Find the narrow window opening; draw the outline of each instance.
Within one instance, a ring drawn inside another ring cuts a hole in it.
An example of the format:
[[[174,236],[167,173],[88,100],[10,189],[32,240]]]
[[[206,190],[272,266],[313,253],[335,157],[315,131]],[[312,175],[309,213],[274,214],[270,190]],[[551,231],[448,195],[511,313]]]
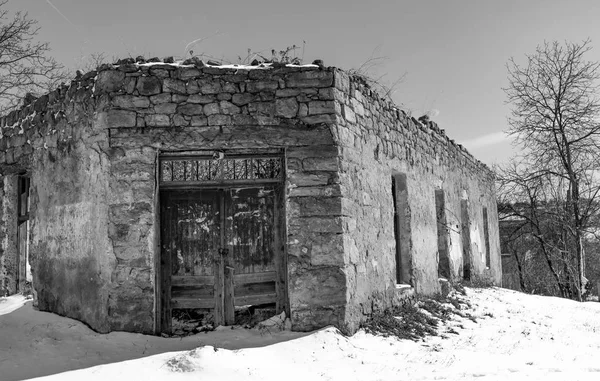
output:
[[[483,228],[484,232],[485,250],[485,264],[488,269],[490,266],[491,259],[490,252],[489,231],[488,213],[486,207],[483,207]]]
[[[17,212],[18,224],[17,236],[18,244],[18,278],[17,283],[20,291],[25,291],[26,284],[32,282],[32,275],[29,260],[29,232],[30,228],[29,223],[30,199],[29,195],[30,191],[30,178],[26,175],[18,175],[18,187]]]
[[[411,284],[411,269],[410,246],[410,239],[409,210],[407,186],[406,175],[401,173],[392,175],[392,189],[394,212],[394,229],[396,245],[396,284]]]
[[[438,255],[438,276],[441,278],[450,279],[450,264],[448,252],[448,233],[445,209],[445,200],[444,191],[438,188],[435,192],[435,205],[436,211],[437,233]]]
[[[464,199],[461,202],[461,231],[463,250],[463,279],[467,280],[471,280],[471,250],[470,227],[470,222],[468,210],[468,200]]]

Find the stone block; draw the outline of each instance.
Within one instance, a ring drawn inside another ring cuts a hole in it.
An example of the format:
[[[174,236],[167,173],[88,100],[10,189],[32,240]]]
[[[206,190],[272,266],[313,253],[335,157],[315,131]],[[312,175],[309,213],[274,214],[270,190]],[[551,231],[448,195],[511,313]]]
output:
[[[318,95],[320,100],[333,100],[335,99],[334,94],[334,88],[321,88],[320,90],[319,88]]]
[[[187,94],[183,94],[176,93],[172,94],[172,102],[177,103],[182,103],[187,101],[188,100],[188,96]]]
[[[112,128],[121,127],[136,127],[136,116],[137,118],[136,112],[132,111],[111,109],[107,113],[107,123],[108,127]]]
[[[167,93],[161,93],[161,94],[150,96],[152,97],[149,97],[151,103],[154,104],[158,104],[171,102],[171,94]]]
[[[289,183],[299,187],[309,186],[326,185],[330,184],[331,180],[331,174],[326,172],[315,173],[293,172],[295,173],[290,172],[288,175],[288,179]]]
[[[113,106],[121,108],[146,108],[150,106],[150,101],[147,97],[143,97],[128,95],[120,95],[113,97],[112,102]]]
[[[302,164],[304,170],[309,171],[337,171],[339,167],[338,164],[338,157],[319,157],[317,158],[311,157],[309,158],[303,159]]]
[[[182,94],[186,94],[186,87],[185,82],[182,81],[177,79],[169,78],[165,78],[163,82],[163,91],[166,92],[177,93]]]
[[[175,113],[175,112],[177,108],[177,104],[175,103],[161,103],[163,104],[158,104],[154,106],[154,110],[156,113],[163,114],[170,114]]]
[[[290,274],[290,289],[294,289],[290,296],[290,303],[294,306],[305,305],[303,306],[314,308],[318,306],[333,306],[344,305],[346,301],[346,277],[342,270],[338,267],[324,267],[315,268],[305,271],[298,271],[294,274]],[[293,312],[297,308],[292,308]]]
[[[213,79],[211,80],[198,80],[198,85],[200,88],[200,92],[203,94],[217,94],[222,92],[222,88],[220,83],[217,79]]]
[[[260,92],[266,90],[275,90],[277,89],[279,85],[277,81],[271,80],[259,80],[261,81],[256,81],[250,82],[246,84],[246,91],[251,93],[255,93]]]
[[[250,114],[270,116],[274,116],[275,114],[275,104],[271,102],[253,102],[248,105],[248,109],[250,113]]]
[[[104,70],[99,73],[96,80],[95,85],[96,91],[113,92],[123,89],[123,82],[125,78],[125,73],[120,71],[112,70]]]
[[[224,84],[223,82],[222,89],[223,93],[228,93],[232,94],[237,93],[239,92],[239,88],[238,84],[234,83],[226,82]]]
[[[298,186],[289,188],[288,193],[288,197],[340,197],[342,196],[340,188],[337,184],[328,185],[318,184],[313,185],[315,186],[310,185],[304,186]]]
[[[206,104],[211,103],[215,101],[215,99],[213,95],[209,95],[193,94],[188,97],[187,102],[189,103]]]
[[[227,115],[218,114],[214,115],[210,115],[208,118],[208,125],[214,126],[212,125],[221,126],[230,125],[231,123],[231,116]]]
[[[245,105],[256,100],[257,99],[257,95],[249,93],[241,93],[237,94],[233,94],[231,102],[239,106]]]
[[[191,122],[191,126],[207,126],[208,124],[208,118],[204,116],[192,116]]]
[[[222,100],[230,101],[232,99],[232,95],[229,93],[219,93],[217,96],[217,100],[223,101]]]
[[[280,89],[276,90],[275,96],[278,98],[293,97],[297,96],[301,93],[301,89],[297,88],[283,88],[285,89]]]
[[[203,106],[199,104],[182,104],[177,107],[177,112],[184,115],[202,115],[204,114],[203,110]]]
[[[165,127],[170,126],[170,120],[168,115],[162,114],[149,114],[151,115],[146,115],[144,119],[145,121],[146,126],[157,127]]]
[[[333,73],[329,71],[307,71],[303,72],[293,73],[286,75],[286,87],[290,88],[299,87],[318,87],[316,88],[324,87],[328,87],[332,86],[333,82]]]
[[[239,107],[228,101],[221,101],[219,104],[222,113],[227,115],[238,114],[239,114],[241,110],[240,107]]]
[[[179,79],[186,80],[200,76],[201,73],[199,69],[193,68],[181,68],[178,72]]]
[[[160,79],[156,77],[139,77],[137,83],[136,87],[140,95],[153,95],[161,93],[162,88]]]
[[[304,117],[308,116],[308,105],[305,103],[300,103],[299,106],[298,117]]]
[[[180,114],[174,114],[172,120],[173,118],[173,125],[177,127],[181,127],[188,126],[190,125],[190,121]]]
[[[277,99],[275,102],[275,112],[276,116],[280,116],[286,118],[293,118],[297,115],[299,107],[298,103],[295,98],[288,98],[284,99]]]
[[[309,157],[338,157],[339,155],[338,148],[334,145],[325,145],[318,145],[298,147],[289,147],[286,152],[286,156],[289,158],[294,158],[303,159]]]
[[[305,197],[288,198],[288,216],[293,217],[329,216],[340,216],[342,212],[342,205],[341,198],[337,197],[325,198]]]
[[[335,111],[335,103],[332,101],[312,101],[308,103],[309,110],[308,108],[308,115],[316,115],[334,113]]]
[[[203,113],[206,115],[212,115],[220,113],[219,103],[211,103],[203,106]]]
[[[170,76],[170,70],[163,66],[163,68],[156,66],[154,66],[150,68],[150,74],[159,78],[169,78]]]
[[[237,115],[233,115],[233,119],[232,120],[234,125],[253,125],[257,124],[257,123],[256,119],[252,116],[251,115],[235,114]]]
[[[346,105],[342,105],[342,113],[344,118],[350,123],[355,124],[356,122],[356,117],[354,111],[351,109]]]
[[[301,119],[304,123],[309,124],[333,123],[334,123],[336,119],[335,115],[329,114],[320,114],[322,115],[318,115],[302,117]]]
[[[197,94],[199,93],[201,89],[200,86],[196,80],[189,80],[186,84],[186,92],[189,94]]]

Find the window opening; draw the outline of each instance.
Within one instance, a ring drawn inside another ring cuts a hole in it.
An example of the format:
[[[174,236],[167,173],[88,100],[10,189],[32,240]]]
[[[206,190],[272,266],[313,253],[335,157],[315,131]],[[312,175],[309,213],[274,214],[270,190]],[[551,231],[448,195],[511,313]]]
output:
[[[445,209],[445,200],[444,191],[441,189],[435,189],[435,203],[436,213],[437,233],[438,255],[438,276],[450,280],[450,265],[448,253],[448,232]]]
[[[407,183],[405,174],[394,174],[392,177],[392,191],[394,211],[394,230],[396,245],[396,282],[399,284],[411,284],[411,268],[410,245],[410,227],[409,223],[410,215],[408,200]]]
[[[468,200],[464,199],[461,202],[461,226],[462,224],[461,232],[463,248],[463,277],[466,281],[471,279],[471,250],[470,227],[470,223],[468,211]]]
[[[486,207],[483,207],[483,228],[484,232],[485,250],[485,263],[487,268],[491,267],[490,266],[491,259],[490,252],[489,231],[488,213]]]
[[[18,284],[21,291],[24,291],[25,284],[32,281],[31,267],[29,261],[29,232],[30,228],[29,223],[30,199],[29,195],[30,191],[30,178],[25,175],[18,175],[18,197],[17,201],[18,217],[18,225],[17,236],[19,252],[18,267]]]

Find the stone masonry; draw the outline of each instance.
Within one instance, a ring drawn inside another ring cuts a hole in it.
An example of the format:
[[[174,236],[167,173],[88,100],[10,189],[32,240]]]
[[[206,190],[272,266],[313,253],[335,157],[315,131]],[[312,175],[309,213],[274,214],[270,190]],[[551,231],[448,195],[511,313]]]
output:
[[[406,289],[429,295],[439,291],[435,191],[442,189],[445,196],[450,272],[453,279],[461,279],[467,241],[471,273],[499,284],[501,275],[497,217],[492,172],[451,140],[433,122],[421,123],[374,93],[361,78],[350,76],[341,69],[307,66],[218,67],[196,64],[142,63],[124,62],[118,65],[104,65],[0,119],[0,194],[3,198],[0,210],[0,287],[11,293],[16,291],[11,275],[13,222],[9,184],[21,173],[31,177],[30,256],[38,308],[82,320],[101,333],[116,330],[156,333],[156,286],[158,270],[158,198],[157,162],[161,153],[218,150],[223,152],[284,150],[285,158],[285,217],[288,305],[294,330],[312,330],[332,323],[347,332],[354,332],[364,318],[377,309],[386,308],[405,297]],[[392,174],[405,174],[408,206],[403,210],[410,226],[403,244],[409,249],[410,287],[398,287]],[[482,208],[487,208],[490,236],[485,238]],[[461,217],[461,205],[467,205],[468,221]],[[486,264],[486,249],[492,261]]]

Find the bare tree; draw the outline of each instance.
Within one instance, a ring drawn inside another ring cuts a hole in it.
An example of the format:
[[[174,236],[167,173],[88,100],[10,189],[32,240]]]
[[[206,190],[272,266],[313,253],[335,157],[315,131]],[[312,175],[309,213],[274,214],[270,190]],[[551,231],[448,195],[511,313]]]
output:
[[[537,201],[537,211],[531,204],[529,213],[532,219],[543,210],[545,217],[536,224],[541,230],[536,233],[542,250],[557,250],[562,258],[563,272],[572,277],[576,299],[581,300],[584,277],[584,256],[583,239],[589,226],[590,216],[595,213],[600,186],[597,172],[600,167],[599,145],[600,141],[600,101],[597,96],[600,63],[585,60],[584,56],[591,49],[590,40],[579,43],[545,43],[537,48],[534,54],[528,55],[526,65],[520,65],[512,58],[507,65],[509,84],[504,90],[512,107],[508,132],[523,149],[522,154],[516,158],[512,168],[500,173],[499,177],[508,182],[512,181],[525,189],[521,194],[527,196],[529,192]],[[530,196],[521,201],[532,203],[534,199]],[[562,290],[567,297],[569,290]]]
[[[36,40],[39,30],[36,20],[29,19],[27,13],[17,12],[11,17],[5,7],[7,0],[0,0],[0,113],[4,113],[20,104],[22,97],[27,93],[37,94],[48,91],[66,79],[67,75],[62,66],[49,56],[50,49],[48,44]]]

